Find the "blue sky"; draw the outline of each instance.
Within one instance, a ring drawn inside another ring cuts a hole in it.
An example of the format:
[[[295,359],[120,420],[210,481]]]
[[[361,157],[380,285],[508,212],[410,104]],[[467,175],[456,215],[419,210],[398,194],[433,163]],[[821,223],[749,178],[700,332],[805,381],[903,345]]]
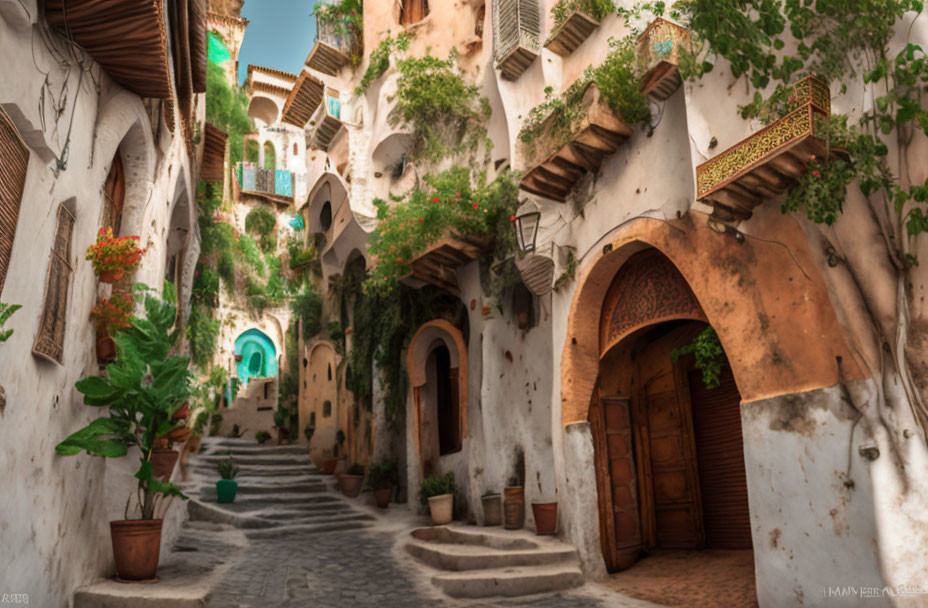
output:
[[[315,19],[309,15],[316,0],[246,0],[241,13],[250,22],[247,28],[239,58],[239,78],[242,83],[247,75],[247,66],[251,63],[296,74],[300,72],[315,39],[316,30]]]

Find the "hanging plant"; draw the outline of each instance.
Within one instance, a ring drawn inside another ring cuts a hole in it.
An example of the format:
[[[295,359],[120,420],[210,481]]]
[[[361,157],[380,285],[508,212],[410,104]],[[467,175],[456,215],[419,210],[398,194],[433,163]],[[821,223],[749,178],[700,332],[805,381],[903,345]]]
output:
[[[113,233],[111,228],[101,228],[95,243],[88,248],[86,255],[86,259],[92,262],[94,272],[103,282],[112,283],[121,279],[127,274],[131,274],[138,266],[145,250],[138,247],[139,236],[132,236],[114,237]]]
[[[680,357],[691,354],[695,357],[694,367],[702,372],[702,379],[707,389],[714,389],[720,387],[720,378],[722,367],[725,361],[725,353],[714,327],[708,326],[688,344],[675,349],[671,353],[671,359],[676,362]]]
[[[90,314],[91,319],[97,323],[98,331],[112,335],[113,332],[130,327],[132,318],[134,299],[132,294],[124,292],[116,292],[109,298],[104,298],[92,310]]]
[[[411,36],[405,32],[398,35],[396,38],[388,37],[381,42],[375,50],[371,52],[368,66],[361,80],[360,84],[355,90],[355,94],[359,96],[363,95],[373,82],[382,76],[389,69],[391,55],[396,51],[407,51]]]

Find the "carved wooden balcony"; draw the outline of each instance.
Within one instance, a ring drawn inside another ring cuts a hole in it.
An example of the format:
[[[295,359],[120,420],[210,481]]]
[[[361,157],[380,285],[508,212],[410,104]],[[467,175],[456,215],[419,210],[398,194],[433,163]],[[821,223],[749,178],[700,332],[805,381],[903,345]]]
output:
[[[558,201],[564,202],[572,189],[587,171],[597,171],[603,162],[604,157],[615,152],[620,144],[632,135],[631,128],[605,104],[595,83],[590,83],[581,101],[582,116],[566,135],[552,133],[553,115],[549,120],[532,148],[528,150],[525,166],[528,167],[520,185],[523,190]]]
[[[563,57],[572,53],[599,27],[600,22],[582,11],[575,10],[568,17],[549,37],[544,47]]]
[[[224,169],[225,151],[228,134],[215,127],[206,121],[204,129],[204,147],[200,175],[201,179],[207,182],[215,183],[224,181]]]
[[[691,45],[690,33],[684,28],[659,17],[651,23],[638,38],[638,53],[639,68],[643,74],[640,80],[640,89],[643,94],[660,101],[667,99],[681,86],[682,80],[679,72],[680,52]]]
[[[751,217],[752,211],[763,199],[775,197],[789,189],[797,178],[807,171],[807,163],[813,154],[821,159],[827,153],[825,142],[820,138],[821,122],[830,115],[830,93],[826,85],[813,77],[808,77],[794,86],[793,96],[799,99],[801,105],[790,113],[696,168],[697,188],[697,199],[714,207],[713,215],[725,221],[743,220]],[[832,156],[846,157],[846,153],[840,150],[831,150]]]
[[[332,141],[342,126],[341,113],[341,101],[339,92],[332,89],[327,89],[322,101],[310,120],[313,130],[311,138],[311,148],[327,151]]]
[[[540,54],[541,18],[538,0],[493,0],[493,9],[494,49],[496,68],[500,70],[502,77],[509,80],[516,80]]]
[[[412,261],[410,273],[403,277],[402,282],[415,287],[427,283],[440,288],[451,294],[459,297],[461,293],[457,278],[457,269],[492,252],[494,245],[494,237],[463,236],[450,234],[432,244]]]
[[[322,101],[324,90],[324,83],[304,69],[299,76],[286,100],[282,114],[282,121],[299,127],[303,128],[309,120]]]
[[[330,76],[336,76],[339,70],[350,61],[351,55],[356,51],[355,47],[356,43],[354,34],[339,33],[335,25],[320,23],[317,17],[317,38],[305,62],[306,66]]]

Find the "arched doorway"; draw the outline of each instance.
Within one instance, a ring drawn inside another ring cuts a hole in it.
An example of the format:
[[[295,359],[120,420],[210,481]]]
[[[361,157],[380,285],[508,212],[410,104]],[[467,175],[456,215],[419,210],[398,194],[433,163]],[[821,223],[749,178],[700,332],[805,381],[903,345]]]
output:
[[[719,357],[721,371],[708,383],[685,347],[699,336],[713,336],[702,308],[683,277],[670,260],[653,248],[631,255],[617,273],[603,301],[599,332],[600,348],[599,373],[589,409],[598,492],[602,550],[608,571],[626,570],[641,559],[666,571],[681,560],[708,559],[699,568],[722,571],[734,564],[744,569],[743,594],[753,600],[753,563],[751,531],[740,412],[741,398],[728,362]],[[630,576],[626,590],[634,593],[636,584],[650,584]],[[645,569],[631,569],[639,574],[650,572]]]
[[[101,228],[111,228],[114,234],[119,236],[121,227],[126,190],[125,173],[120,153],[117,151],[113,158],[104,186],[104,198],[103,217],[101,223]]]
[[[467,432],[466,415],[467,354],[461,332],[450,323],[443,320],[435,320],[423,325],[412,338],[407,355],[407,367],[412,387],[412,397],[415,410],[414,425],[414,436],[418,444],[418,453],[423,477],[440,473],[442,457],[460,452]]]
[[[235,342],[235,352],[237,363],[237,374],[243,385],[247,385],[252,378],[269,378],[276,377],[278,372],[278,364],[276,356],[276,348],[272,340],[265,334],[257,329],[250,329],[239,335]]]

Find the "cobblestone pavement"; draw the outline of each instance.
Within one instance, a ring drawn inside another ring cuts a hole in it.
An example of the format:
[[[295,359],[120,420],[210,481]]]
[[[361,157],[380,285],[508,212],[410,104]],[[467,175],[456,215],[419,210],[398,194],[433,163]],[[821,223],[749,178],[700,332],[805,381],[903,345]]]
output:
[[[587,608],[614,605],[586,595],[582,591],[515,599],[483,600],[453,600],[429,588],[429,584],[414,567],[392,552],[396,533],[372,529],[355,530],[309,534],[297,532],[269,538],[252,538],[243,560],[236,565],[215,589],[209,605],[218,608],[307,608],[346,608],[375,606],[379,608],[433,606],[465,606],[475,608],[493,606],[552,608],[570,607]]]

